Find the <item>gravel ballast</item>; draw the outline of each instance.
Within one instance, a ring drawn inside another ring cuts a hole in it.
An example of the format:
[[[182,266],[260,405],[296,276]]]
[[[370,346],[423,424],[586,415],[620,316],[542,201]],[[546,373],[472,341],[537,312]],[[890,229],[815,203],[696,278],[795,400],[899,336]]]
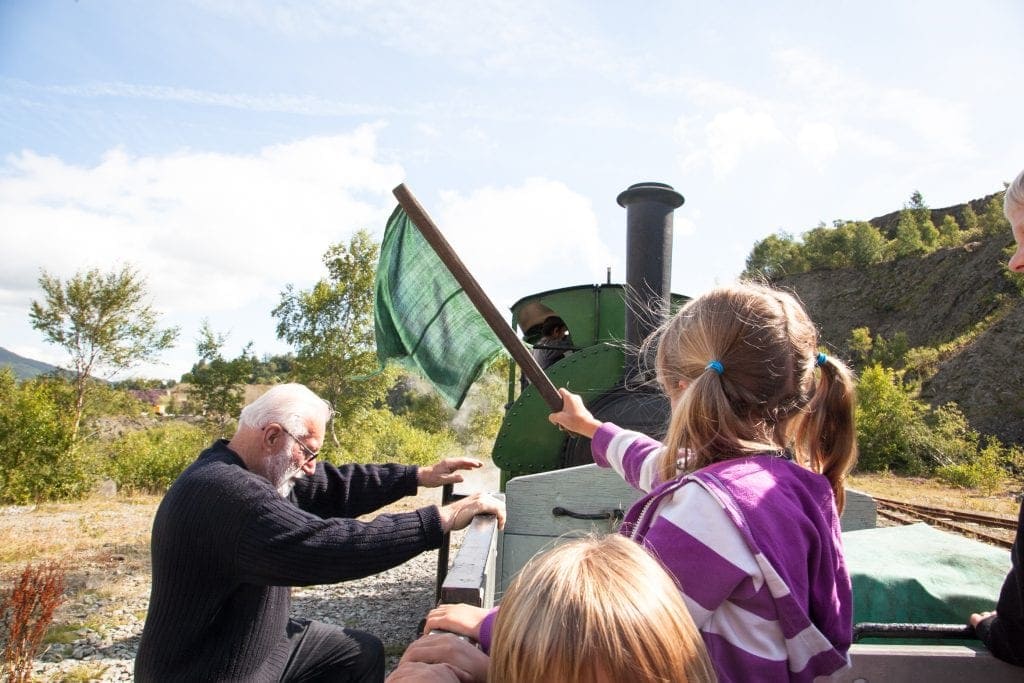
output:
[[[338,584],[293,589],[293,615],[371,632],[381,639],[388,654],[388,671],[395,666],[406,646],[416,638],[418,623],[434,605],[437,559],[437,550],[424,553],[402,565],[377,575]],[[118,600],[121,604],[112,604],[112,600],[85,595],[71,616],[83,623],[89,623],[90,616],[102,611],[108,624],[95,628],[83,628],[73,634],[76,639],[64,645],[53,645],[36,660],[33,673],[37,680],[133,681],[133,667],[148,601],[148,577],[124,576],[124,582],[136,585],[138,597]]]

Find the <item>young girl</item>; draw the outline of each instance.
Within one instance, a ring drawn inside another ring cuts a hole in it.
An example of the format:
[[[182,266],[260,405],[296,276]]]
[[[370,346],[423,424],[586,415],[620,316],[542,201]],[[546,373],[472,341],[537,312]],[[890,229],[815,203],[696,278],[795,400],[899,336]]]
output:
[[[844,503],[844,478],[856,459],[853,379],[844,364],[817,351],[817,330],[799,303],[791,295],[755,284],[744,283],[717,288],[688,303],[644,345],[656,344],[656,376],[671,402],[672,414],[665,444],[593,418],[578,396],[563,389],[564,409],[548,417],[554,424],[591,438],[595,463],[613,468],[632,485],[648,493],[630,509],[620,531],[648,549],[675,576],[721,681],[806,681],[844,669],[852,636],[852,590],[842,555],[838,513]]]
[[[531,559],[520,571],[504,595],[492,632],[483,634],[482,644],[489,647],[490,661],[480,651],[449,634],[427,635],[409,647],[389,681],[486,681],[490,683],[713,683],[715,676],[704,645],[673,580],[652,556],[620,535],[571,540]]]

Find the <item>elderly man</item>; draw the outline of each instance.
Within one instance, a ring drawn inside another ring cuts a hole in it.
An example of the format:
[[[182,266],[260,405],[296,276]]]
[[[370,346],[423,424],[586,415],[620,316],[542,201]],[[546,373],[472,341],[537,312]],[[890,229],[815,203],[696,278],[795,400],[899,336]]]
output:
[[[171,485],[156,514],[152,536],[152,595],[134,670],[137,681],[383,681],[384,669],[383,647],[376,637],[359,631],[290,617],[290,586],[332,583],[367,576],[401,564],[425,550],[439,548],[444,532],[465,527],[475,514],[494,514],[504,523],[504,504],[487,494],[475,494],[443,507],[430,505],[411,512],[381,515],[366,523],[353,519],[416,492],[418,486],[434,487],[463,480],[459,470],[481,466],[481,462],[466,458],[446,459],[431,467],[396,465],[333,465],[316,461],[330,414],[330,406],[302,384],[277,385],[242,411],[234,437],[213,443]]]

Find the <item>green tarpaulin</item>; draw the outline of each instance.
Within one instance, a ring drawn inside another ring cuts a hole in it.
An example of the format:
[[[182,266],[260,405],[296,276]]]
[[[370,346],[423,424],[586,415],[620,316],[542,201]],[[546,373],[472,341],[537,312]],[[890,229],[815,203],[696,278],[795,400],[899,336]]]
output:
[[[852,580],[854,603],[854,622],[966,624],[971,613],[994,609],[995,602],[1010,566],[1009,551],[939,530],[925,524],[859,530],[843,533],[844,554]]]
[[[398,206],[389,219],[384,236],[376,275],[374,312],[377,353],[381,365],[392,359],[429,379],[444,398],[457,409],[461,405],[471,385],[502,349],[500,342],[453,276],[402,209]]]

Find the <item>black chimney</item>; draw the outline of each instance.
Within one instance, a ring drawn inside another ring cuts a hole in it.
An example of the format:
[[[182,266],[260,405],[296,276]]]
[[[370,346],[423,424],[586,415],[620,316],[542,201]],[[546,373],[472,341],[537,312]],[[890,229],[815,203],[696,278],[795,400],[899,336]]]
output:
[[[627,346],[626,379],[633,377],[637,369],[635,353],[644,339],[660,325],[668,315],[671,290],[671,261],[673,238],[673,211],[684,203],[684,197],[667,184],[655,182],[645,182],[632,185],[616,197],[618,204],[627,210],[627,254],[625,331]]]

